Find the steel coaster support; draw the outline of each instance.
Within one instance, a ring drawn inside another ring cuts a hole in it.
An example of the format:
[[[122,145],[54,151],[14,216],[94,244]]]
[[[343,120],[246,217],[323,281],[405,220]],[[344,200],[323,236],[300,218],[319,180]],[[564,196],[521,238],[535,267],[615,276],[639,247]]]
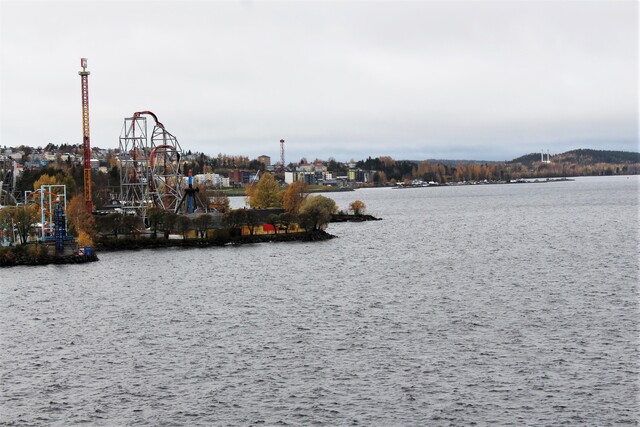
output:
[[[120,153],[118,159],[120,163],[120,199],[125,214],[135,214],[145,218],[148,199],[148,163],[150,150],[148,145],[146,117],[135,116],[130,118],[125,118],[120,138]]]
[[[66,217],[60,202],[56,202],[54,211],[55,233],[55,243],[56,251],[60,253],[64,251],[64,243],[66,236]]]
[[[160,124],[156,124],[153,130],[151,141],[151,145],[152,149],[149,164],[149,187],[154,196],[153,199],[155,206],[170,211],[175,211],[183,192],[182,188],[183,184],[180,161],[182,156],[182,151],[177,139]]]
[[[5,156],[0,156],[0,206],[4,206],[16,203],[14,192],[16,181],[16,177],[15,170],[16,162],[12,159]]]
[[[140,111],[125,119],[120,139],[120,172],[121,200],[125,213],[133,213],[145,220],[147,215],[147,209],[152,205],[167,210],[175,210],[182,197],[182,178],[180,168],[180,162],[182,151],[177,139],[170,133],[151,111]],[[150,140],[148,140],[146,115],[150,115],[155,123]]]
[[[58,234],[62,232],[57,230],[58,225],[56,224],[55,211],[57,204],[66,213],[66,185],[42,185],[39,190],[40,196],[41,220],[41,241],[56,239]],[[60,230],[64,230],[63,240],[66,235],[68,229],[66,220],[66,216],[63,215],[60,226]]]

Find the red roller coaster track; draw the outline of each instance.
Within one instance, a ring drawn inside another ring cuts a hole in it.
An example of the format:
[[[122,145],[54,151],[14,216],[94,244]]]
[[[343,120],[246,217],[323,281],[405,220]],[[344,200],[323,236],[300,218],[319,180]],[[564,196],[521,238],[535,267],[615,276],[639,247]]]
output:
[[[152,116],[157,126],[158,126],[164,129],[164,125],[160,122],[158,121],[157,117],[153,112],[149,111],[142,111],[138,112],[135,112],[133,116],[134,119],[139,117],[144,114]]]

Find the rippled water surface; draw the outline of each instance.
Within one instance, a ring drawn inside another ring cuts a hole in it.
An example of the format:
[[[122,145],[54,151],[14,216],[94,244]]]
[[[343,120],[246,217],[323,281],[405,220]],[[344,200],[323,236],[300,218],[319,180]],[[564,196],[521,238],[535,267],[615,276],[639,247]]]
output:
[[[250,246],[198,249],[176,249],[100,254],[99,264],[0,269],[0,424],[15,425],[280,425],[508,425],[584,425],[639,424],[638,321],[638,177],[581,178],[574,182],[391,190],[375,189],[333,195],[343,208],[358,197],[381,222],[331,224],[328,231],[339,238],[324,242],[255,244]]]

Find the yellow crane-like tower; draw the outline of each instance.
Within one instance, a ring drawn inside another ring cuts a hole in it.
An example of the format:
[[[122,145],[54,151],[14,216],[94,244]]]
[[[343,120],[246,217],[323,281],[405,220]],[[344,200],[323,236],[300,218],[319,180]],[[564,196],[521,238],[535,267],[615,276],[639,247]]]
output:
[[[87,69],[87,58],[81,58],[81,64],[82,70],[78,73],[81,77],[82,105],[83,140],[83,153],[84,175],[84,200],[86,209],[89,214],[93,212],[91,181],[91,153],[90,142],[89,119],[88,79],[90,73]]]

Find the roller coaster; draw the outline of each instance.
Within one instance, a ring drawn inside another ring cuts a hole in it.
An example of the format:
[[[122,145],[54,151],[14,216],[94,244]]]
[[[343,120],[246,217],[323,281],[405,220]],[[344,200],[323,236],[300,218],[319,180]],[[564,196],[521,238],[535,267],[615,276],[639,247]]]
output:
[[[184,188],[184,178],[181,168],[182,149],[175,136],[171,134],[152,111],[140,111],[125,119],[119,141],[120,183],[120,200],[124,214],[131,214],[139,216],[145,220],[149,208],[153,207],[176,213],[183,209],[188,213],[192,211],[192,203],[183,203],[186,198],[192,197],[191,180],[188,188]],[[154,126],[150,138],[147,136],[147,115],[154,119]]]

